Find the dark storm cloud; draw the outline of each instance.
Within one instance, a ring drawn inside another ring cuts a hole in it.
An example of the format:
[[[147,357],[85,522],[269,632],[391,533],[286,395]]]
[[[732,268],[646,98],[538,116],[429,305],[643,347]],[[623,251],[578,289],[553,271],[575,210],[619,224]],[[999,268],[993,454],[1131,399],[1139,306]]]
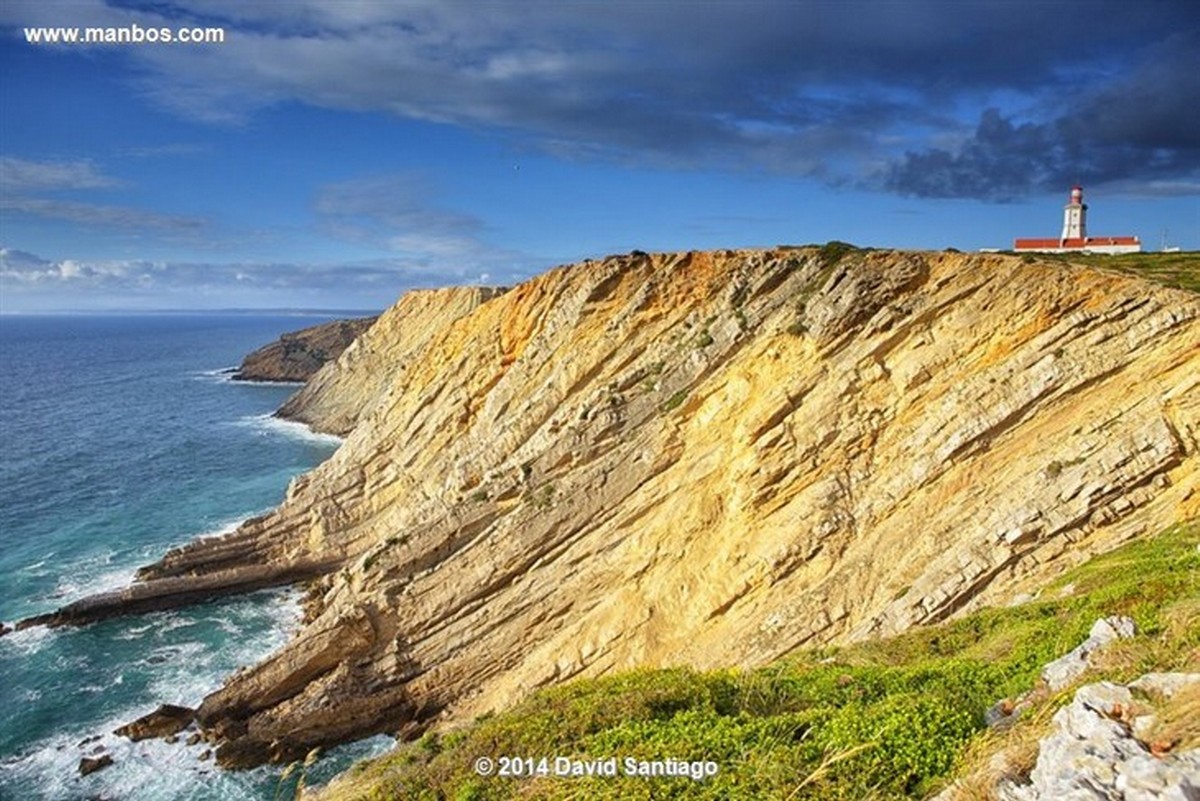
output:
[[[228,25],[235,34],[220,48],[132,48],[128,55],[146,66],[144,93],[181,114],[217,122],[242,121],[264,106],[294,100],[330,108],[376,111],[490,131],[560,156],[683,169],[746,169],[875,187],[909,195],[1013,197],[1057,183],[1063,173],[1086,172],[1099,181],[1184,180],[1196,175],[1195,151],[1180,119],[1195,93],[1195,4],[1179,2],[679,2],[625,3],[266,2],[223,0],[110,6],[91,0],[84,17],[113,25],[162,21]],[[0,19],[27,24],[52,17],[41,4],[14,2]]]
[[[887,169],[882,179],[887,188],[902,194],[926,197],[981,197],[1004,201],[1038,191],[1053,190],[1081,181],[1090,185],[1117,184],[1128,190],[1150,194],[1193,193],[1200,173],[1200,129],[1195,110],[1200,107],[1200,33],[1190,32],[1172,36],[1143,56],[1144,60],[1127,74],[1095,89],[1085,88],[1050,103],[1056,112],[1048,121],[1018,121],[995,108],[984,111],[973,134],[955,149],[935,148],[909,153]]]

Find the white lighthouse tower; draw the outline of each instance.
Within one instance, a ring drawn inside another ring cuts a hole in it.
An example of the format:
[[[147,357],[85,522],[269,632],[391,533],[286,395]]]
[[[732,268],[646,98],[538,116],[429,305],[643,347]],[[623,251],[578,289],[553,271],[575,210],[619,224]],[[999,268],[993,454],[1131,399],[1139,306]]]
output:
[[[1083,191],[1081,186],[1077,185],[1071,188],[1068,203],[1064,208],[1064,220],[1061,238],[1064,245],[1069,240],[1087,240],[1086,221],[1087,205],[1083,203]]]
[[[1137,236],[1088,236],[1086,223],[1087,205],[1083,203],[1083,188],[1077,185],[1070,188],[1069,201],[1064,209],[1063,226],[1060,238],[1019,238],[1014,241],[1014,250],[1018,252],[1062,253],[1081,252],[1116,254],[1141,252],[1141,243]]]

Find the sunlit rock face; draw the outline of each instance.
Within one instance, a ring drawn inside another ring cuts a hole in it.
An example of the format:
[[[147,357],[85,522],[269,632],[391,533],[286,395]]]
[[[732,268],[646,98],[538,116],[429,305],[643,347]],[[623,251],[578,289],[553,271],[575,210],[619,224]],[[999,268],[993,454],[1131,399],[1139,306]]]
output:
[[[799,647],[892,633],[1036,590],[1048,577],[1118,543],[1200,512],[1197,466],[1200,415],[1200,298],[1104,271],[997,255],[783,248],[766,250],[619,256],[556,269],[500,294],[469,290],[408,294],[312,383],[286,413],[348,436],[333,458],[293,483],[281,507],[224,538],[184,547],[142,572],[142,585],[265,570],[318,576],[307,623],[291,644],[263,664],[235,675],[197,710],[227,766],[295,758],[312,746],[381,731],[415,733],[436,720],[499,709],[543,685],[642,665],[687,664],[703,667],[763,663]]]

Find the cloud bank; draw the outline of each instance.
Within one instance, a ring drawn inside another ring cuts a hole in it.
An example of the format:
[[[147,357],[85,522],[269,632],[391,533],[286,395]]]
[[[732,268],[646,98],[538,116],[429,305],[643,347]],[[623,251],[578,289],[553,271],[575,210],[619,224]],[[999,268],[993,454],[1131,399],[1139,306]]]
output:
[[[866,3],[682,3],[557,4],[406,2],[199,2],[108,5],[94,0],[71,5],[79,20],[94,24],[224,24],[234,33],[222,47],[132,47],[124,53],[143,67],[140,90],[180,115],[234,125],[273,104],[296,101],[332,109],[373,111],[491,131],[560,157],[627,162],[664,168],[750,170],[922,197],[1017,198],[1079,180],[1144,192],[1191,193],[1200,172],[1194,109],[1200,106],[1200,27],[1192,3],[1010,2],[944,2]],[[61,13],[48,3],[12,2],[0,18],[10,24],[62,24]]]
[[[437,287],[453,284],[502,284],[507,265],[493,261],[495,273],[481,272],[480,264],[450,266],[400,258],[341,264],[254,263],[211,263],[135,260],[107,260],[47,259],[33,253],[10,248],[0,248],[0,291],[10,302],[20,296],[23,308],[38,308],[42,299],[46,308],[57,308],[65,294],[78,299],[78,308],[161,308],[173,299],[186,298],[188,308],[220,308],[259,300],[266,306],[294,305],[321,306],[330,298],[366,308],[384,308],[404,290],[419,287]]]

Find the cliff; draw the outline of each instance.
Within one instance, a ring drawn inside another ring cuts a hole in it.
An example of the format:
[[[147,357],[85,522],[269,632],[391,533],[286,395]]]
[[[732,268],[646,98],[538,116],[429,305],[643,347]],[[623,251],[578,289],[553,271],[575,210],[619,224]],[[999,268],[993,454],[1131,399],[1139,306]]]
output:
[[[349,432],[330,460],[292,483],[280,508],[227,536],[183,547],[143,570],[133,591],[170,595],[201,581],[236,590],[239,575],[255,566],[257,584],[319,574],[306,625],[290,645],[203,700],[197,716],[228,767],[295,758],[314,746],[381,731],[413,734],[437,720],[502,708],[543,685],[645,665],[686,664],[699,667],[763,664],[806,644],[852,642],[947,618],[1028,591],[1093,553],[1200,512],[1196,457],[1200,436],[1200,297],[1092,268],[997,255],[850,251],[823,248],[621,256],[552,270],[474,308],[409,327],[400,314],[374,347],[399,355],[386,379],[362,382],[347,351],[325,386],[359,386],[352,400],[314,388],[305,404],[328,429]],[[120,599],[44,618],[51,624],[82,622],[122,611]]]
[[[398,375],[404,372],[410,363],[419,360],[436,334],[486,301],[501,294],[502,289],[475,287],[455,287],[436,290],[416,290],[408,292],[344,349],[338,358],[327,363],[307,380],[306,385],[284,403],[277,413],[280,417],[306,423],[315,430],[345,436],[374,403],[384,398]]]
[[[346,320],[337,320],[283,334],[279,339],[248,354],[233,375],[234,380],[305,382],[325,364],[337,358],[360,334],[371,326],[376,317]]]

